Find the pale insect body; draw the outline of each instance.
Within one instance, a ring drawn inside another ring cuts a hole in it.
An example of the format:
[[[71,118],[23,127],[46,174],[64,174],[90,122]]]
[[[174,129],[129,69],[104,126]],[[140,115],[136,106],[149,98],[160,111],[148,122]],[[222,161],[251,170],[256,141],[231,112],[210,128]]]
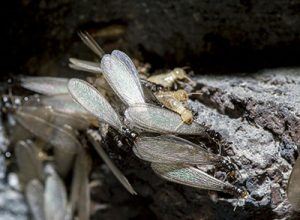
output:
[[[185,165],[172,164],[152,163],[151,166],[155,173],[161,177],[169,181],[193,187],[200,189],[208,190],[219,191],[231,194],[237,197],[246,198],[248,195],[248,193],[236,187],[231,184],[223,182],[194,167]]]
[[[155,163],[178,164],[203,165],[218,165],[226,166],[226,169],[231,170],[235,169],[233,165],[225,158],[221,156],[213,154],[209,152],[202,146],[197,145],[191,142],[181,138],[175,136],[167,135],[162,135],[155,137],[140,137],[136,139],[134,147],[134,152],[140,159]]]
[[[287,194],[289,202],[292,204],[293,209],[299,212],[300,210],[300,161],[299,157],[296,161],[292,171],[289,178],[288,185]]]
[[[148,78],[147,80],[156,84],[158,84],[168,88],[172,87],[172,86],[176,81],[181,80],[187,79],[189,81],[194,83],[188,76],[184,69],[180,68],[176,68],[174,69],[168,73],[162,74],[154,75]]]
[[[169,110],[149,104],[141,104],[139,105],[131,106],[126,109],[125,114],[126,119],[131,127],[140,129],[149,132],[168,134],[194,135],[198,135],[207,137],[206,131],[207,129],[206,127],[195,122],[193,122],[189,125],[182,122],[181,117],[177,114]]]
[[[183,122],[187,124],[191,124],[193,120],[193,116],[192,111],[186,108],[185,104],[182,102],[185,101],[186,103],[188,95],[187,94],[184,90],[173,91],[175,92],[168,91],[166,92],[160,91],[154,94],[159,101],[161,103],[167,108],[177,113],[181,116]]]

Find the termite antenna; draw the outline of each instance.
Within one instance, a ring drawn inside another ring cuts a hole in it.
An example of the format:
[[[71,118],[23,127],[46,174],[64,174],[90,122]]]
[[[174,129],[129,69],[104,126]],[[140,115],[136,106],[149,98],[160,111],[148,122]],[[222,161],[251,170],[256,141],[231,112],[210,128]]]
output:
[[[99,45],[96,41],[88,32],[84,31],[85,32],[79,31],[78,34],[81,39],[86,45],[87,46],[97,55],[101,58],[103,57],[105,53],[104,51]]]

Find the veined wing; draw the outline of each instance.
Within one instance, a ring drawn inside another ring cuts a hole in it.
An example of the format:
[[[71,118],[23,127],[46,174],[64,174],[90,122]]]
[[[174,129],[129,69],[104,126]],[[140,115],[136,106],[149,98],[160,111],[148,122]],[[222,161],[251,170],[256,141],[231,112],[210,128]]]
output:
[[[44,212],[44,188],[40,181],[36,180],[38,179],[33,179],[26,185],[25,192],[26,198],[28,202],[30,210],[34,220],[43,220],[45,219]]]
[[[166,164],[156,163],[152,163],[151,166],[155,173],[166,180],[180,184],[189,186],[201,189],[219,191],[221,191],[233,194],[236,192],[236,187],[228,183],[223,182],[194,167],[184,165]]]
[[[291,174],[290,175],[288,185],[287,194],[289,202],[291,203],[293,208],[297,211],[300,211],[300,159],[298,158],[294,166]]]
[[[57,126],[61,126],[68,125],[75,129],[82,130],[83,130],[89,127],[91,123],[84,117],[83,117],[79,114],[73,115],[75,114],[70,114],[54,110],[52,107],[43,107],[45,106],[37,107],[26,106],[22,107],[21,108],[22,112],[34,115],[43,119],[49,123],[53,124]]]
[[[31,114],[23,112],[22,113],[21,109],[16,112],[16,118],[19,123],[33,134],[44,141],[51,144],[54,148],[54,157],[56,166],[59,173],[63,176],[67,175],[73,164],[74,157],[81,145],[74,134],[71,129],[68,129],[63,127],[59,127],[55,125],[48,122],[41,118]]]
[[[162,135],[163,136],[151,137],[140,137],[135,141],[134,150],[137,156],[144,160],[151,162],[160,163],[179,163],[184,164],[213,165],[219,161],[220,156],[210,153],[204,148],[193,143],[178,137]]]
[[[93,62],[79,59],[75,58],[70,58],[69,60],[70,62],[69,67],[71,67],[73,69],[83,71],[99,74],[103,73],[100,67],[100,63]]]
[[[101,58],[105,53],[103,50],[98,44],[92,36],[87,32],[80,32],[82,31],[78,32],[78,34],[81,39],[86,45],[87,46],[96,54]]]
[[[206,128],[205,127],[195,122],[189,125],[182,122],[181,117],[177,114],[169,110],[149,104],[142,104],[138,105],[130,106],[125,110],[125,116],[129,123],[131,127],[135,127],[143,130],[148,132],[165,133],[188,135],[199,135],[203,136],[207,134],[205,132]]]
[[[30,180],[34,179],[43,180],[44,175],[43,174],[43,167],[42,162],[39,158],[39,150],[32,141],[19,141],[16,146],[15,149],[16,158],[19,170],[19,174],[23,183],[25,184],[29,182]]]
[[[123,174],[115,165],[113,162],[106,153],[102,147],[97,137],[96,139],[93,134],[91,130],[90,132],[89,130],[88,135],[90,141],[93,145],[99,155],[112,172],[119,181],[127,190],[129,192],[134,195],[136,195],[137,194],[128,180]]]
[[[118,50],[113,50],[115,51],[112,51],[111,55],[116,57],[126,65],[128,69],[134,77],[134,79],[139,87],[140,91],[141,92],[143,97],[144,97],[143,91],[139,77],[139,76],[138,72],[134,64],[130,58],[123,52]]]
[[[18,110],[16,113],[16,118],[19,123],[33,134],[38,137],[44,141],[49,143],[55,147],[62,148],[66,151],[72,153],[76,153],[77,149],[81,147],[81,145],[78,141],[75,136],[71,131],[72,130],[61,127],[56,126],[50,123],[49,123],[43,119],[31,114]]]
[[[61,94],[63,95],[46,96],[39,98],[41,99],[41,103],[45,106],[50,106],[54,109],[61,112],[72,114],[85,114],[85,115],[89,114],[81,105],[74,101],[72,97],[68,94]]]
[[[46,220],[54,220],[52,219],[60,220],[64,220],[67,214],[67,196],[66,189],[62,181],[58,175],[54,172],[47,177],[45,185],[44,203]]]
[[[46,95],[48,95],[67,94],[68,92],[67,86],[68,80],[67,78],[49,77],[22,77],[21,80],[21,85],[22,87],[35,92]]]
[[[88,183],[88,179],[91,168],[91,160],[88,154],[83,149],[77,156],[74,168],[71,191],[70,202],[72,215],[74,210],[77,209],[78,211],[78,215],[79,219],[86,220],[90,219],[89,218],[90,212],[89,214],[90,206],[90,190]]]
[[[105,78],[114,91],[119,97],[123,102],[129,106],[141,103],[145,103],[143,91],[142,91],[140,82],[136,80],[137,78],[136,74],[131,72],[131,71],[125,63],[117,57],[113,55],[105,54],[101,61],[101,69],[103,70],[103,74]]]
[[[122,132],[122,123],[118,115],[112,107],[108,102],[102,95],[102,94],[91,85],[85,81],[78,79],[71,79],[68,85],[69,91],[73,98],[80,104],[89,112],[100,120],[110,125],[116,129]]]

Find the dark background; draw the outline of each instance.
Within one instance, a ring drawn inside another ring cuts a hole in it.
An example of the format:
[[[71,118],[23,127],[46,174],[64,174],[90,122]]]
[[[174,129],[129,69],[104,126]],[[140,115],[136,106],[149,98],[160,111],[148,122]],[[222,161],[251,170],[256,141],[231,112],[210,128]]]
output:
[[[1,7],[2,33],[2,59],[1,64],[2,74],[12,73],[65,75],[67,71],[67,57],[74,56],[88,59],[88,50],[84,48],[76,34],[78,30],[88,30],[107,51],[117,48],[124,50],[132,56],[151,63],[154,68],[181,66],[189,65],[199,72],[213,72],[254,71],[261,68],[284,66],[299,66],[300,44],[300,1],[274,0],[232,0],[222,1],[218,0],[208,1],[187,0],[167,1],[116,0],[112,1],[95,0],[83,1],[68,0],[46,1],[22,0],[18,1],[7,1],[7,5]]]

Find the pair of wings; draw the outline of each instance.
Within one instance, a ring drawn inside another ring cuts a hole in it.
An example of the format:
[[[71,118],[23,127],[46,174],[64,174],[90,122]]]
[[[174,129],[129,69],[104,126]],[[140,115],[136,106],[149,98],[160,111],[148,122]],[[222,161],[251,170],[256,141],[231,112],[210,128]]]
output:
[[[189,134],[194,135],[203,134],[205,129],[204,127],[194,122],[190,125],[182,123],[180,116],[173,112],[163,108],[146,103],[143,91],[136,68],[130,58],[124,53],[115,49],[110,56],[109,54],[104,55],[101,61],[101,69],[105,78],[111,87],[118,96],[128,107],[125,112],[125,117],[131,127],[145,130],[149,132],[183,134]],[[92,114],[113,127],[121,131],[122,127],[122,123],[119,116],[113,109],[106,99],[91,85],[83,80],[75,79],[71,79],[68,84],[69,91],[73,98]]]
[[[68,202],[66,189],[62,180],[56,171],[58,164],[54,164],[56,167],[55,169],[52,163],[48,164],[44,167],[42,159],[39,157],[41,150],[34,142],[28,140],[26,141],[19,141],[15,149],[16,158],[19,169],[19,175],[25,187],[24,186],[25,193],[31,212],[35,219],[44,219],[48,220],[53,219],[66,219],[67,216],[71,218],[76,208],[78,211],[78,215],[80,219],[89,219],[90,201],[90,196],[88,182],[88,177],[91,167],[91,162],[87,153],[82,149],[76,157],[72,182],[72,187],[70,195],[70,202]]]

